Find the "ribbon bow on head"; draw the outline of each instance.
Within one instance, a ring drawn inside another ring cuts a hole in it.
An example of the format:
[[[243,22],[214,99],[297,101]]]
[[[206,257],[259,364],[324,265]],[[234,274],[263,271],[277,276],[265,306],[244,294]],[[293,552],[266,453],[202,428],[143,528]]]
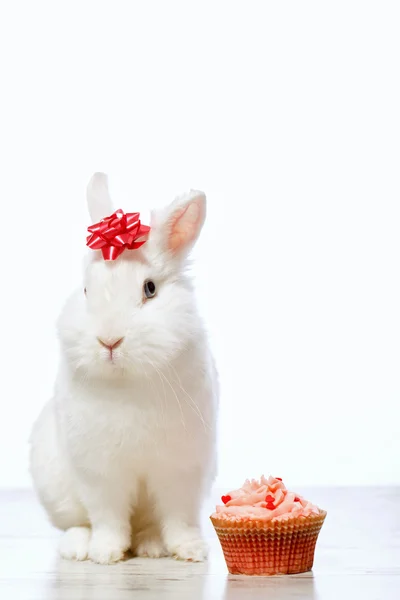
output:
[[[140,213],[124,213],[120,208],[110,216],[102,219],[99,223],[94,224],[87,228],[90,234],[87,238],[87,246],[92,249],[97,250],[101,249],[104,260],[115,260],[127,249],[133,250],[139,248],[147,241],[150,227],[142,224],[140,220]]]

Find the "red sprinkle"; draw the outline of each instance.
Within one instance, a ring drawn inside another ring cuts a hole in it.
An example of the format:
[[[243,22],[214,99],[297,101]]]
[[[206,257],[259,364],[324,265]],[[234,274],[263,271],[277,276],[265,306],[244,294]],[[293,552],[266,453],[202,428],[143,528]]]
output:
[[[295,497],[294,501],[296,502],[300,502],[300,498],[299,497]]]
[[[226,505],[230,500],[232,500],[231,496],[229,495],[225,495],[221,497],[222,502]]]
[[[274,504],[272,502],[268,502],[266,508],[270,510],[274,510],[276,508]]]
[[[275,499],[273,496],[269,495],[267,495],[265,499],[266,502],[269,503],[274,503]]]
[[[275,477],[275,479],[281,481],[282,483],[282,478],[278,477]]]

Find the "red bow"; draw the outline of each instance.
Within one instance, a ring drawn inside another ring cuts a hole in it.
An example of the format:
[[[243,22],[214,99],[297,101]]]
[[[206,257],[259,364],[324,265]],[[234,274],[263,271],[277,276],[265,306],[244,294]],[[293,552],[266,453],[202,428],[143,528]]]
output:
[[[101,249],[104,260],[114,260],[118,258],[125,249],[136,249],[143,245],[147,240],[150,231],[150,227],[141,224],[140,218],[140,213],[124,213],[120,208],[110,216],[102,219],[99,223],[94,224],[87,228],[91,235],[87,236],[87,246],[92,249],[97,250]]]

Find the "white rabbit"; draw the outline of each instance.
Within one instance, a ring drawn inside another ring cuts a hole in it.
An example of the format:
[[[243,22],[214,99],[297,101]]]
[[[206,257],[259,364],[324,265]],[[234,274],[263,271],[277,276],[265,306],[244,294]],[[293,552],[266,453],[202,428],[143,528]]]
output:
[[[61,346],[61,359],[53,397],[43,410],[33,428],[31,439],[31,471],[37,493],[53,524],[65,532],[60,544],[61,556],[77,560],[89,559],[104,564],[118,562],[129,548],[138,556],[171,555],[184,560],[200,561],[206,558],[207,548],[201,536],[199,520],[201,506],[214,480],[216,468],[216,417],[218,402],[217,376],[203,324],[197,312],[191,281],[185,273],[186,259],[202,228],[207,210],[204,193],[192,191],[175,200],[170,206],[153,214],[149,239],[140,249],[126,250],[117,260],[105,261],[99,250],[89,250],[84,271],[84,284],[68,300],[59,319],[58,330]],[[90,215],[94,223],[112,213],[106,175],[97,172],[89,182],[87,195]]]

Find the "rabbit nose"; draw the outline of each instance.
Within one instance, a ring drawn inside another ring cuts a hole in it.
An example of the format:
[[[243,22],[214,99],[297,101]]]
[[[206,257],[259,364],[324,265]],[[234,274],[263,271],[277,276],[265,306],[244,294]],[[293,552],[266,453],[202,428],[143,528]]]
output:
[[[97,338],[100,344],[111,351],[115,349],[121,345],[124,339],[124,337],[122,337],[118,339],[111,339],[113,340],[108,339],[107,342],[99,337]]]

